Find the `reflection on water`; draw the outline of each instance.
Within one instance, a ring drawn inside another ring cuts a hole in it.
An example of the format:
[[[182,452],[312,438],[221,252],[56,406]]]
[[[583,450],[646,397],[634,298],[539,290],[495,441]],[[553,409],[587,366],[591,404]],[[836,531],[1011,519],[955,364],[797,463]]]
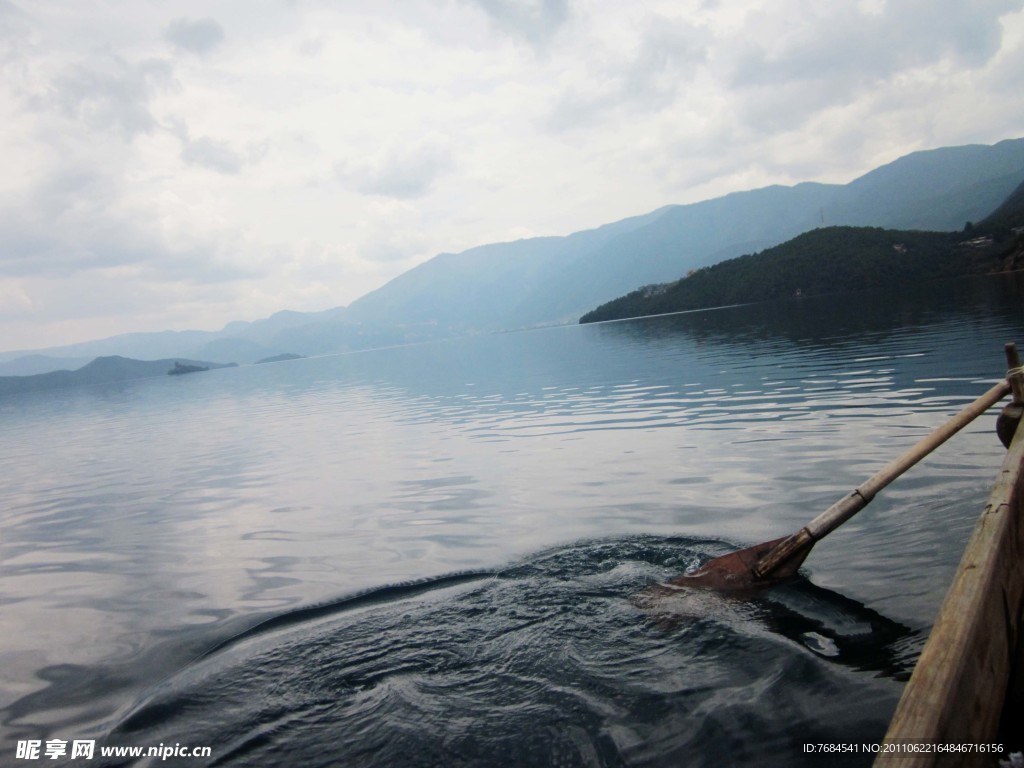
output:
[[[0,754],[9,754],[17,738],[181,740],[180,733],[207,735],[227,763],[386,761],[404,747],[430,760],[481,764],[501,754],[510,764],[720,763],[724,748],[784,765],[800,761],[792,746],[812,732],[822,740],[877,739],[947,585],[1004,452],[986,416],[918,466],[814,550],[804,567],[808,580],[749,605],[681,610],[699,617],[667,629],[628,600],[649,583],[682,572],[691,554],[763,541],[797,529],[1002,376],[1002,343],[1024,339],[1020,276],[929,287],[929,295],[831,297],[589,326],[556,328],[212,372],[0,400],[0,599],[3,609]],[[338,611],[351,595],[378,595]]]
[[[909,680],[916,657],[914,642],[920,633],[888,618],[860,603],[832,590],[822,588],[799,576],[769,586],[725,593],[700,587],[675,587],[660,583],[649,585],[630,598],[634,605],[652,614],[661,626],[671,628],[706,617],[710,606],[729,606],[747,619],[762,625],[770,632],[803,645],[818,655],[833,662],[903,681]]]

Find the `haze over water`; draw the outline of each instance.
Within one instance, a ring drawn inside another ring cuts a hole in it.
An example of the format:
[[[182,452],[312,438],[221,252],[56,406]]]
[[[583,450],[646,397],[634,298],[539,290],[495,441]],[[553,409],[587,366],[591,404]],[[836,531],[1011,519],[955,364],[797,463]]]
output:
[[[928,286],[918,294],[826,297],[596,325],[560,327],[0,399],[0,652],[1,764],[13,759],[17,739],[94,738],[105,744],[208,743],[219,765],[410,765],[713,765],[752,757],[771,765],[822,764],[800,752],[803,742],[880,739],[1003,457],[991,412],[914,469],[812,552],[801,580],[746,603],[698,593],[652,612],[629,598],[713,555],[794,531],[1004,375],[1003,343],[1024,340],[1024,289],[1019,275]]]

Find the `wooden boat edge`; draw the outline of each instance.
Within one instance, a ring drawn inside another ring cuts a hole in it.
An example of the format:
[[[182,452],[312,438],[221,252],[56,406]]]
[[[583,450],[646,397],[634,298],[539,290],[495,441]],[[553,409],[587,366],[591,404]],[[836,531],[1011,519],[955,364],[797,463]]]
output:
[[[927,642],[893,716],[882,747],[909,744],[997,744],[1000,721],[1021,639],[1020,635],[1024,590],[1024,428],[1018,428],[987,502],[977,522]],[[979,764],[977,753],[935,751],[912,754],[901,751],[880,753],[874,765],[913,768],[938,765]]]

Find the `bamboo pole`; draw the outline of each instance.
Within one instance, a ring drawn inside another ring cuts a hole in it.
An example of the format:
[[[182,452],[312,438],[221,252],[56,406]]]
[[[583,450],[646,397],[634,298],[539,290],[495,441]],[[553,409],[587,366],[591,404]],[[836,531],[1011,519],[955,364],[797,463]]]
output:
[[[762,579],[767,578],[792,558],[806,552],[816,542],[848,520],[867,505],[876,494],[983,413],[1006,396],[1011,390],[1007,381],[1001,381],[951,419],[888,464],[859,486],[815,518],[797,533],[784,540],[757,561],[753,569],[755,575]]]

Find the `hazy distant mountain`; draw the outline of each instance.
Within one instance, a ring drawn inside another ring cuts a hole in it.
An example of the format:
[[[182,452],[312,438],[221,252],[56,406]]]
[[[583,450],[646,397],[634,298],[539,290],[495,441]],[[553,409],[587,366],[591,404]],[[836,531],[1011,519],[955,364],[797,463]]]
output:
[[[81,367],[89,361],[89,357],[56,357],[38,354],[22,355],[6,362],[0,362],[0,377],[11,376],[26,376],[64,369],[71,370]]]
[[[940,231],[960,230],[967,221],[978,221],[993,212],[1024,178],[1024,139],[1014,139],[991,145],[970,145],[913,153],[872,171],[845,186],[845,190],[825,212],[826,223]]]
[[[73,344],[41,350],[1,353],[0,360],[7,364],[44,351],[46,356],[91,360],[98,357],[119,356],[141,359],[166,358],[190,356],[187,352],[220,337],[222,332],[194,331],[162,331],[124,334],[104,339]]]
[[[344,307],[315,313],[283,312],[255,322],[232,322],[220,331],[174,331],[126,334],[108,338],[47,349],[45,356],[34,350],[0,353],[0,375],[25,375],[73,367],[93,358],[116,355],[132,358],[176,357],[246,364],[287,352],[310,355],[396,344],[436,337],[444,333],[443,328],[426,328],[415,332],[382,324],[370,326],[344,322]]]
[[[574,321],[587,310],[644,285],[674,281],[691,270],[774,246],[820,226],[851,225],[904,229],[957,230],[990,214],[1024,179],[1024,138],[987,145],[975,145],[916,152],[876,169],[845,185],[807,183],[741,192],[693,204],[668,206],[650,213],[562,237],[542,237],[481,246],[456,254],[442,253],[345,307],[317,313],[282,312],[252,323],[233,322],[218,332],[195,331],[134,334],[47,350],[48,355],[87,358],[103,355],[186,357],[247,363],[286,352],[309,355],[419,341],[462,332],[482,332]],[[24,353],[0,355],[0,361],[12,361]]]
[[[203,369],[229,367],[223,364],[177,358],[152,361],[135,360],[118,356],[98,357],[78,370],[60,370],[33,375],[0,377],[0,395],[18,392],[58,389],[73,386],[101,384],[143,378],[166,375],[177,366],[181,365]]]
[[[539,312],[535,308],[558,275],[566,266],[582,261],[618,239],[644,229],[660,218],[667,209],[660,210],[564,237],[542,237],[480,246],[458,254],[442,254],[410,270],[350,305],[344,316],[346,321],[368,324],[388,324],[396,326],[442,325],[461,330],[493,330],[561,320],[563,299]],[[560,286],[565,287],[565,280],[557,280]]]
[[[228,362],[248,363],[284,351],[274,348],[273,340],[275,335],[283,330],[310,323],[343,310],[331,310],[324,313],[279,312],[268,318],[252,322],[234,321],[219,331],[172,331],[124,334],[104,339],[73,344],[48,349],[45,356],[37,354],[41,351],[0,353],[0,372],[7,375],[24,375],[41,372],[38,367],[45,364],[39,357],[60,357],[56,366],[44,369],[73,368],[75,361],[80,365],[97,357],[116,355],[137,359],[187,357]]]
[[[665,207],[648,215],[565,237],[538,238],[478,247],[459,254],[441,254],[351,304],[345,320],[413,325],[435,323],[461,330],[494,330],[573,320],[590,308],[643,285],[677,279],[690,270],[781,243],[821,225],[880,226],[893,229],[960,230],[968,220],[980,220],[1000,204],[1024,178],[1024,138],[989,146],[979,145],[939,149],[910,154],[844,185],[808,183],[742,192],[695,204]]]

